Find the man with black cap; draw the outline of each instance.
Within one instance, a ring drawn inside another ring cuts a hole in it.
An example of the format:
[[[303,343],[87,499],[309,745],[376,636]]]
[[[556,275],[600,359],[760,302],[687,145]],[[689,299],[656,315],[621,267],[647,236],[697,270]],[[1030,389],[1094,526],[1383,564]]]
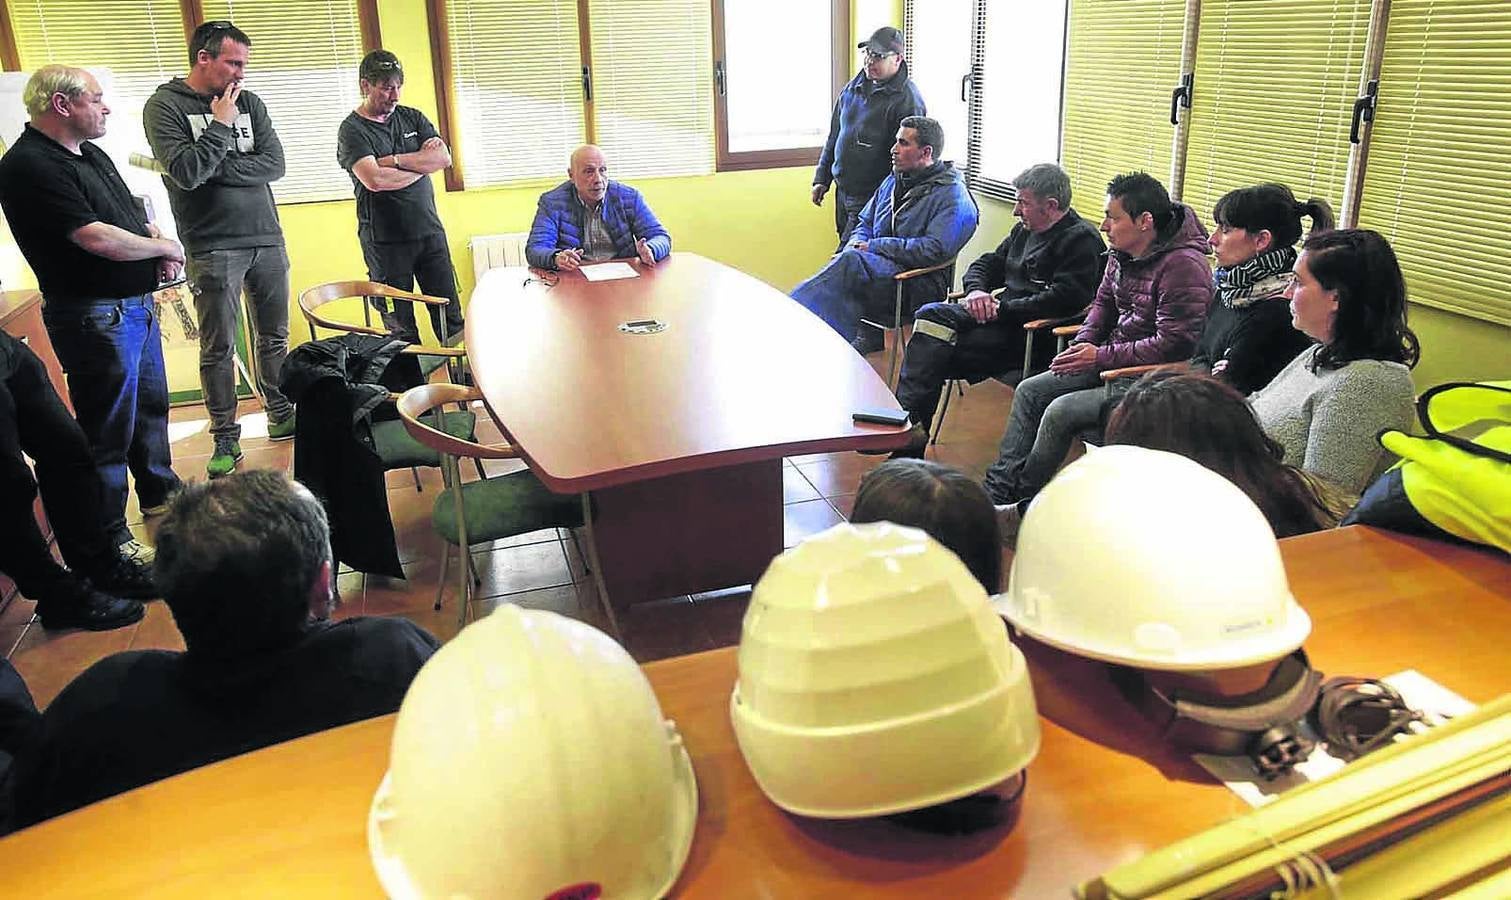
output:
[[[812,202],[819,206],[832,184],[835,188],[835,216],[840,249],[847,243],[862,208],[891,169],[890,147],[903,118],[927,115],[925,102],[910,78],[901,31],[885,26],[857,46],[864,52],[864,68],[844,87],[833,108],[830,131],[812,182]]]

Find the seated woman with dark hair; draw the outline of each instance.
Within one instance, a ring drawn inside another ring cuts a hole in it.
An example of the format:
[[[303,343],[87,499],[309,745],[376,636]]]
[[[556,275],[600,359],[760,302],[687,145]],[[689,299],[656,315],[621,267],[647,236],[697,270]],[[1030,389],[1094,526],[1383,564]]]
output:
[[[1220,474],[1242,489],[1262,511],[1279,538],[1335,527],[1352,500],[1300,469],[1282,462],[1282,446],[1265,434],[1241,393],[1218,380],[1202,374],[1160,370],[1145,375],[1125,395],[1110,415],[1105,435],[1106,443],[1134,445],[1181,454]]]
[[[980,582],[989,595],[1001,591],[1001,546],[996,512],[983,486],[954,468],[927,460],[906,458],[889,461],[872,470],[861,480],[850,520],[856,524],[881,521],[918,528],[954,553]]]
[[[1387,241],[1374,231],[1349,229],[1315,233],[1308,238],[1294,266],[1295,280],[1287,290],[1294,327],[1319,343],[1295,357],[1270,383],[1250,396],[1251,406],[1265,432],[1283,447],[1284,461],[1325,479],[1349,494],[1360,494],[1385,457],[1375,437],[1386,429],[1409,430],[1412,424],[1414,388],[1409,368],[1419,359],[1419,342],[1407,325],[1407,289],[1394,252]]]

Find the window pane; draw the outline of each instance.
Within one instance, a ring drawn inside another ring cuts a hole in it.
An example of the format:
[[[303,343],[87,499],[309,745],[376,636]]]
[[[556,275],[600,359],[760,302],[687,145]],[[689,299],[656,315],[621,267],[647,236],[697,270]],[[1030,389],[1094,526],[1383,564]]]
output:
[[[913,50],[908,62],[911,77],[926,103],[928,115],[941,123],[945,135],[946,158],[961,160],[966,159],[968,128],[968,102],[962,99],[962,80],[970,71],[973,0],[928,0],[927,4],[919,4],[912,17],[912,33],[909,37]]]
[[[827,136],[834,97],[831,84],[833,41],[830,4],[811,0],[726,0],[723,6],[727,113],[730,152],[822,147]]]
[[[586,140],[577,11],[577,3],[566,0],[451,0],[445,4],[455,92],[452,107],[457,114],[455,149],[469,187],[563,178],[569,153]]]
[[[984,22],[978,23],[977,46],[983,72],[980,109],[972,128],[972,166],[979,183],[1007,186],[1014,177],[1031,164],[1056,160],[1059,155],[1061,88],[1064,63],[1065,0],[986,0]]]
[[[141,137],[140,109],[159,85],[187,68],[187,53],[178,3],[173,0],[95,0],[86,4],[61,0],[31,0],[7,3],[22,71],[30,72],[47,64],[64,64],[90,68],[109,68],[112,78],[107,104],[135,110],[136,136]],[[112,129],[126,124],[114,108]]]
[[[205,21],[230,20],[252,40],[245,85],[263,101],[285,152],[286,174],[270,186],[279,203],[350,198],[352,193],[350,180],[335,158],[339,124],[360,100],[356,71],[364,53],[356,0],[204,0],[203,9]]]
[[[714,171],[714,148],[710,6],[707,0],[640,0],[632,5],[619,0],[591,0],[589,7],[593,68],[595,141],[604,148],[614,178],[710,174]]]

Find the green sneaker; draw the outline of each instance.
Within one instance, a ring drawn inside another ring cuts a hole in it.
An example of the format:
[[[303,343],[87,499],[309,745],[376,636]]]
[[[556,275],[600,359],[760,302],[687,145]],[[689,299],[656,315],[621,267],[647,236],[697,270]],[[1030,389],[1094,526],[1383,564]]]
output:
[[[290,440],[295,437],[296,423],[296,413],[291,413],[281,421],[275,422],[270,420],[267,429],[267,435],[270,442],[280,442]]]
[[[216,438],[213,453],[207,464],[206,472],[209,478],[214,479],[231,474],[235,469],[238,462],[242,459],[244,454],[237,440],[229,438]]]

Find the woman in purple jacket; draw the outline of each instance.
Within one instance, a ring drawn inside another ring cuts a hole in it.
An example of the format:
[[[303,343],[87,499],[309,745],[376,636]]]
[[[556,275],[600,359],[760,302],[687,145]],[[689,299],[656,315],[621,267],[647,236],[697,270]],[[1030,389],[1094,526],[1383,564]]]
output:
[[[1080,428],[1051,428],[1055,422],[1080,423],[1089,411],[1094,422],[1108,395],[1099,372],[1128,366],[1188,360],[1203,327],[1214,292],[1213,276],[1206,257],[1209,237],[1191,208],[1172,202],[1163,186],[1149,174],[1138,172],[1114,177],[1108,185],[1106,215],[1101,226],[1110,247],[1105,273],[1086,320],[1071,345],[1051,361],[1049,370],[1019,383],[997,460],[986,472],[985,487],[1001,512],[1004,540],[1011,541],[1016,534],[1020,503],[1037,493],[1053,476]]]

